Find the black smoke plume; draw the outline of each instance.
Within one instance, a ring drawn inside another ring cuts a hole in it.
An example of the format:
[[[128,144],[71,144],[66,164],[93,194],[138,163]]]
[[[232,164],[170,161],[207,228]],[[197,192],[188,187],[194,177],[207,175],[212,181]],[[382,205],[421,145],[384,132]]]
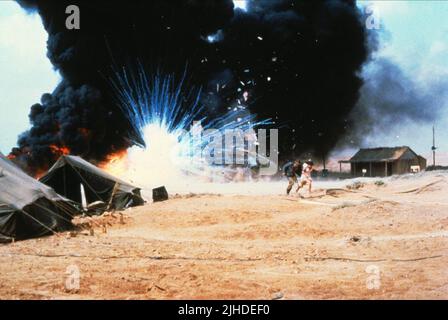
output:
[[[254,0],[249,2],[248,12],[237,11],[230,25],[222,31],[223,40],[216,43],[218,54],[212,54],[211,63],[217,65],[221,62],[233,76],[233,87],[248,92],[255,100],[251,106],[251,111],[258,114],[259,118],[272,118],[275,122],[274,127],[280,128],[280,158],[299,156],[309,151],[319,159],[327,154],[345,133],[350,120],[348,116],[359,98],[359,90],[363,83],[357,72],[369,56],[370,35],[365,28],[364,20],[354,1],[324,1]],[[228,105],[229,99],[222,101],[224,107]]]
[[[390,58],[376,55],[365,64],[362,72],[363,84],[360,90],[360,97],[350,114],[346,129],[347,134],[341,137],[335,151],[343,150],[348,148],[367,147],[372,147],[371,143],[376,143],[376,146],[391,146],[390,141],[384,141],[385,136],[391,138],[391,132],[399,132],[403,129],[415,128],[418,132],[423,124],[435,124],[443,114],[444,103],[446,99],[448,82],[446,78],[434,76],[423,78],[413,77]],[[370,39],[372,52],[377,51],[376,39],[374,35]]]
[[[18,0],[24,9],[39,12],[48,35],[48,57],[62,76],[62,81],[52,93],[43,95],[41,102],[31,107],[30,119],[33,128],[19,136],[18,147],[12,153],[28,165],[30,171],[46,168],[66,149],[93,161],[102,161],[110,154],[128,148],[132,142],[129,138],[130,127],[113,97],[113,93],[106,79],[114,65],[123,66],[140,59],[152,70],[182,74],[187,64],[191,85],[205,87],[203,101],[211,117],[221,114],[246,91],[249,95],[250,111],[262,118],[273,118],[276,127],[280,126],[280,156],[287,157],[312,151],[319,156],[324,155],[333,147],[344,132],[350,113],[357,101],[362,83],[358,73],[368,55],[367,35],[361,15],[353,0],[312,1],[300,0],[251,0],[248,11],[235,10],[231,0],[133,0],[126,1],[84,0]],[[66,15],[65,10],[68,5],[78,5],[81,13],[81,30],[68,30],[65,26]],[[212,35],[216,35],[215,41],[210,41]]]

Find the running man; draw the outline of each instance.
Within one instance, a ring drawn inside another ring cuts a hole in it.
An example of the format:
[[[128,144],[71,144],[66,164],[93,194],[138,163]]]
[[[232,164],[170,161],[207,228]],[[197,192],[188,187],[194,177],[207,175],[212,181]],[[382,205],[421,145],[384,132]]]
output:
[[[300,160],[297,160],[293,162],[295,163],[290,162],[286,163],[283,168],[283,172],[284,174],[288,179],[289,183],[286,192],[288,196],[291,190],[294,185],[294,184],[298,182],[298,178],[296,178],[301,176],[302,170],[301,171],[302,164]]]
[[[301,188],[308,184],[308,188],[310,195],[312,191],[312,180],[313,182],[311,175],[314,170],[315,172],[313,161],[309,160],[304,163],[302,172],[300,182],[297,188],[296,193],[298,193]]]

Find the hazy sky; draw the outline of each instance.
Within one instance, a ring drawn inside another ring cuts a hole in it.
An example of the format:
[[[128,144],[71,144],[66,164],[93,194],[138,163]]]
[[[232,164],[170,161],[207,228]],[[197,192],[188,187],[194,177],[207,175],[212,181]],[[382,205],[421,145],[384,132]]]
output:
[[[14,1],[0,1],[0,147],[0,151],[7,153],[15,144],[18,135],[28,127],[28,114],[30,106],[39,101],[43,93],[52,91],[59,81],[59,75],[54,71],[46,56],[46,42],[47,36],[42,26],[39,16],[35,14],[27,15]],[[422,88],[448,76],[448,1],[377,1],[373,2],[381,20],[381,49],[378,56],[389,58],[398,64],[408,76],[415,80]],[[409,145],[419,153],[429,157],[432,124],[416,125],[411,123],[404,126],[396,127],[366,140],[366,146],[391,145]],[[437,102],[444,111],[444,116],[436,122],[440,152],[448,152],[448,114],[448,94],[437,98]],[[373,1],[360,1],[361,6]],[[244,6],[244,1],[239,1],[239,7]]]
[[[28,116],[30,106],[39,101],[42,94],[46,92],[51,92],[58,82],[59,77],[57,73],[53,71],[52,66],[46,56],[46,46],[47,34],[43,28],[39,15],[27,15],[15,1],[0,1],[0,151],[7,154],[15,144],[18,135],[29,127]]]
[[[359,5],[373,4],[380,18],[381,49],[378,54],[379,57],[386,57],[400,66],[406,75],[423,90],[429,86],[433,86],[443,82],[448,83],[448,1],[358,1]],[[367,138],[366,146],[386,146],[409,145],[417,152],[429,158],[431,153],[430,149],[432,141],[432,123],[420,124],[407,123],[402,125],[391,127],[387,132]],[[447,154],[439,159],[448,164],[448,125],[448,87],[444,94],[434,98],[434,103],[442,112],[442,116],[435,121],[437,141],[440,153]]]

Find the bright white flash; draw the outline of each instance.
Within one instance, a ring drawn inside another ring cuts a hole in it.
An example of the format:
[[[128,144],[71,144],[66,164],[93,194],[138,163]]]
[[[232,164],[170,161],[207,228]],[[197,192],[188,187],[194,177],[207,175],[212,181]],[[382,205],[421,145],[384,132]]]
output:
[[[233,0],[235,10],[236,9],[240,9],[244,11],[247,11],[247,0]]]
[[[167,184],[171,187],[175,184],[179,183],[182,176],[182,168],[188,168],[188,159],[181,156],[182,143],[179,139],[180,133],[175,131],[170,133],[168,128],[162,124],[155,122],[146,126],[143,130],[144,138],[149,144],[146,148],[135,146],[128,150],[128,156],[127,158],[129,170],[126,178],[141,186],[150,186],[154,187]]]
[[[256,121],[255,116],[242,109],[237,108],[227,114],[208,119],[202,127],[202,122],[205,118],[200,115],[203,110],[203,106],[199,105],[200,91],[193,88],[187,89],[184,84],[185,74],[179,81],[175,81],[174,76],[165,76],[157,73],[149,78],[141,65],[134,73],[126,68],[119,70],[111,81],[121,108],[128,119],[133,131],[133,135],[129,137],[135,142],[135,146],[129,149],[126,156],[116,164],[118,175],[148,190],[152,188],[164,185],[172,191],[180,192],[191,190],[193,184],[200,182],[214,182],[234,180],[239,171],[250,172],[250,167],[257,164],[252,161],[256,155],[253,149],[241,144],[243,153],[247,155],[247,162],[246,169],[212,163],[208,160],[221,159],[218,152],[222,148],[217,148],[212,158],[204,156],[206,144],[211,138],[215,141],[215,134],[229,130],[236,130],[240,132],[249,132],[253,128],[259,125],[270,124],[270,120]],[[222,149],[222,154],[234,153],[234,144],[226,145]],[[248,135],[252,138],[251,147],[256,141],[256,137]]]

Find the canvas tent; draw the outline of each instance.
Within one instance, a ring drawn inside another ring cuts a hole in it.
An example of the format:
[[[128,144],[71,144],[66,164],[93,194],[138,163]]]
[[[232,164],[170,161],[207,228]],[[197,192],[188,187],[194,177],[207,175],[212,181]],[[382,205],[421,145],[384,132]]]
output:
[[[144,201],[141,196],[140,189],[111,175],[90,163],[77,156],[71,156],[67,155],[60,158],[40,181],[45,184],[51,187],[58,193],[63,196],[80,204],[83,204],[83,192],[88,205],[100,201],[104,202],[110,209],[121,210],[128,207],[142,205]]]
[[[8,242],[13,240],[19,240],[37,237],[57,232],[66,230],[72,227],[71,220],[76,211],[74,207],[70,205],[69,201],[60,196],[52,189],[29,176],[2,154],[0,152],[0,242]]]

